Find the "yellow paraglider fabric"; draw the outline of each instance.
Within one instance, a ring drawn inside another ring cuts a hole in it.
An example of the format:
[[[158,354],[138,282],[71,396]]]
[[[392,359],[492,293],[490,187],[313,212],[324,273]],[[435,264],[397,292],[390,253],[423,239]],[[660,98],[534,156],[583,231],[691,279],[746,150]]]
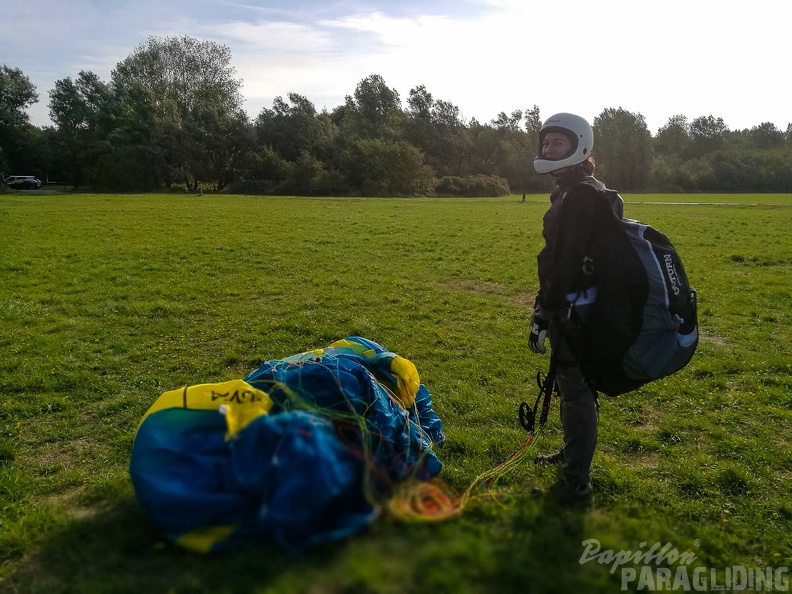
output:
[[[239,405],[250,404],[255,406],[250,410],[257,410],[261,414],[268,412],[271,408],[273,403],[269,396],[264,392],[251,386],[243,380],[237,379],[225,382],[193,385],[165,392],[154,402],[141,419],[139,426],[153,413],[161,410],[177,408],[196,410],[217,410],[224,405],[235,408]],[[239,420],[234,420],[235,433],[253,419],[248,417],[249,413],[237,413]],[[239,426],[242,417],[247,418],[247,422]],[[229,432],[232,429],[229,422]]]

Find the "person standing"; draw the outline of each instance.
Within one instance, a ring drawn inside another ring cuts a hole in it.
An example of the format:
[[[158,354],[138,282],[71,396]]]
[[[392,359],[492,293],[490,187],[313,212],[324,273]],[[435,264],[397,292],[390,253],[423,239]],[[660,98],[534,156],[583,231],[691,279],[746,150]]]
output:
[[[562,463],[562,478],[546,490],[537,492],[562,503],[588,503],[592,501],[591,468],[597,441],[598,407],[596,393],[580,368],[580,355],[586,322],[597,296],[596,276],[587,253],[597,230],[597,223],[603,217],[623,217],[623,202],[617,194],[607,202],[598,191],[606,186],[593,176],[595,166],[591,154],[594,142],[592,127],[584,118],[570,113],[558,113],[547,119],[540,130],[538,153],[534,161],[534,169],[540,174],[553,175],[556,185],[550,196],[550,207],[543,219],[544,247],[537,256],[539,289],[531,316],[529,346],[534,353],[546,353],[545,343],[548,338],[556,367],[556,379],[560,396],[563,437],[563,448],[557,453],[537,457],[536,462],[543,464]]]

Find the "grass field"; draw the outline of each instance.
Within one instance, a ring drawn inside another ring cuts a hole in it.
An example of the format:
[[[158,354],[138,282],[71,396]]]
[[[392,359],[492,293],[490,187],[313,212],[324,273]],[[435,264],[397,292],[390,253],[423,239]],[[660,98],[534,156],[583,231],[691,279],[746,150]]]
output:
[[[127,592],[131,593],[612,592],[621,588],[621,570],[595,561],[580,563],[584,540],[597,539],[605,549],[636,551],[657,542],[697,555],[692,566],[714,568],[720,580],[726,567],[779,568],[792,565],[792,312],[792,195],[626,195],[626,215],[655,225],[675,241],[699,295],[702,338],[697,355],[683,372],[616,399],[602,398],[599,445],[594,462],[595,506],[589,511],[552,509],[530,496],[531,486],[551,484],[556,471],[524,464],[499,482],[510,498],[472,504],[461,518],[440,524],[405,524],[385,515],[358,536],[313,548],[300,558],[289,557],[267,543],[236,554],[202,557],[168,545],[136,504],[127,469],[137,421],[160,392],[182,386],[242,377],[261,362],[320,347],[348,335],[365,336],[414,361],[431,393],[449,439],[440,453],[443,480],[459,491],[518,447],[525,437],[517,422],[518,402],[535,397],[534,375],[549,362],[526,349],[546,196],[481,199],[330,199],[149,195],[32,195],[0,194],[0,591],[55,593]],[[556,406],[537,448],[550,452],[562,442]]]

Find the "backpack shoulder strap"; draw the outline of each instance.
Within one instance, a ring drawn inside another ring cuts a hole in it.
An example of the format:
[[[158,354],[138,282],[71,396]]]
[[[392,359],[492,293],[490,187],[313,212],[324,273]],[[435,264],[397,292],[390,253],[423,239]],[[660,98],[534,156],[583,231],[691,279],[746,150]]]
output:
[[[580,183],[592,187],[601,196],[606,200],[611,211],[617,219],[623,219],[624,209],[624,202],[618,191],[607,188],[604,183],[603,183],[592,176],[590,176]]]

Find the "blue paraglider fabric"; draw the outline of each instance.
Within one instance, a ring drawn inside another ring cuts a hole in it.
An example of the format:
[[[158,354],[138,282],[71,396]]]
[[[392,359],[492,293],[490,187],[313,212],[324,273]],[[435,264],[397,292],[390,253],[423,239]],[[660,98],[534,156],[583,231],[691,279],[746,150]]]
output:
[[[401,480],[428,480],[439,473],[442,466],[432,447],[443,442],[442,423],[433,410],[430,392],[422,383],[409,388],[407,379],[417,382],[417,373],[410,362],[362,337],[349,337],[326,348],[266,362],[237,384],[245,389],[230,390],[226,384],[207,384],[163,394],[144,417],[137,432],[130,462],[130,475],[139,502],[168,538],[191,550],[210,552],[237,548],[255,540],[270,539],[294,555],[315,544],[348,536],[368,525],[377,517],[379,508]],[[236,429],[230,421],[234,409],[245,412],[244,420]]]

